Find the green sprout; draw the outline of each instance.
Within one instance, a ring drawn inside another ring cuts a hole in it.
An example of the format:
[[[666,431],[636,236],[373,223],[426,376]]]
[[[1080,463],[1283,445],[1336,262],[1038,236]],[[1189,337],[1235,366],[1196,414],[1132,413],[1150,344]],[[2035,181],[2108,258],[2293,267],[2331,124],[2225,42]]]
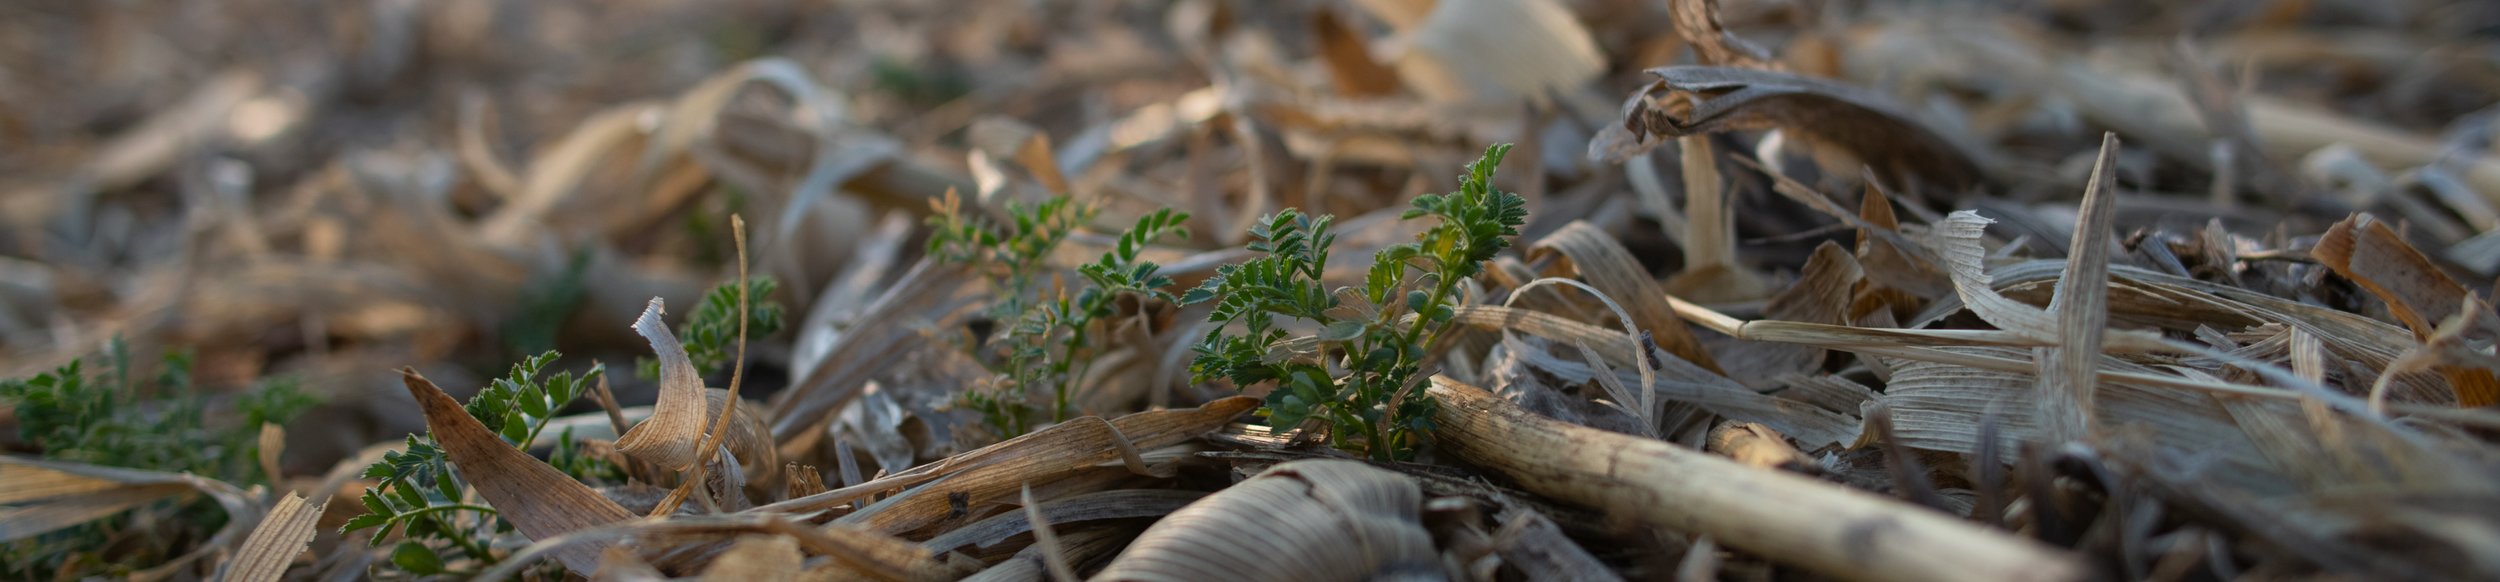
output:
[[[228,412],[212,413],[211,398],[194,389],[190,354],[165,354],[161,372],[148,381],[134,381],[128,346],[117,338],[104,349],[102,370],[91,370],[79,360],[30,378],[0,381],[0,401],[15,411],[20,439],[40,449],[42,458],[90,464],[193,474],[245,486],[269,483],[278,476],[264,474],[257,463],[259,427],[264,423],[285,424],[318,402],[289,381],[270,381],[231,397]],[[229,519],[211,500],[189,497],[152,503],[91,523],[0,544],[0,576],[7,579],[125,577],[180,553],[183,540],[203,540]]]
[[[1008,203],[1009,223],[999,230],[962,212],[960,200],[951,196],[937,204],[928,253],[942,262],[988,267],[987,275],[1006,291],[991,307],[992,319],[1006,323],[988,343],[1000,350],[991,370],[998,376],[993,389],[968,391],[964,402],[982,414],[987,424],[1008,438],[1026,432],[1045,415],[1052,421],[1063,421],[1074,411],[1069,398],[1075,382],[1085,376],[1098,351],[1093,344],[1095,321],[1114,315],[1118,296],[1132,293],[1166,301],[1175,299],[1164,289],[1174,284],[1157,265],[1139,258],[1144,249],[1167,237],[1187,239],[1186,214],[1163,208],[1140,217],[1101,257],[1075,269],[1085,285],[1072,294],[1055,276],[1046,291],[1040,282],[1048,256],[1078,228],[1095,217],[1095,209],[1079,206],[1063,195],[1032,206]],[[1028,396],[1046,387],[1051,399],[1045,407]]]
[[[1197,346],[1193,372],[1201,381],[1224,377],[1240,387],[1275,381],[1262,412],[1280,430],[1318,420],[1330,427],[1334,445],[1383,460],[1409,457],[1430,425],[1434,402],[1412,386],[1441,326],[1454,317],[1458,286],[1509,245],[1526,216],[1521,196],[1492,189],[1489,178],[1511,146],[1499,143],[1461,175],[1459,192],[1418,197],[1402,219],[1431,216],[1440,222],[1413,241],[1378,251],[1360,289],[1327,290],[1321,282],[1335,234],[1328,232],[1334,218],[1286,209],[1253,226],[1251,250],[1263,255],[1228,267],[1182,297],[1183,303],[1215,302],[1211,319],[1223,323]],[[1295,335],[1278,324],[1278,316],[1317,324],[1315,335]]]

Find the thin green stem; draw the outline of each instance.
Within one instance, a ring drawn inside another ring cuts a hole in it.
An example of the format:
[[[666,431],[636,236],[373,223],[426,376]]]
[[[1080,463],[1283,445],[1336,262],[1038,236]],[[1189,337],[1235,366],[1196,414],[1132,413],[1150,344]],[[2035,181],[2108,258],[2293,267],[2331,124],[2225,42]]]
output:
[[[421,516],[434,524],[436,528],[448,534],[446,538],[460,547],[463,552],[476,559],[489,562],[495,561],[491,550],[454,525],[447,516],[447,512],[463,510],[477,512],[485,516],[500,516],[492,507],[467,504],[446,504],[442,505],[431,505],[399,515],[403,521]]]

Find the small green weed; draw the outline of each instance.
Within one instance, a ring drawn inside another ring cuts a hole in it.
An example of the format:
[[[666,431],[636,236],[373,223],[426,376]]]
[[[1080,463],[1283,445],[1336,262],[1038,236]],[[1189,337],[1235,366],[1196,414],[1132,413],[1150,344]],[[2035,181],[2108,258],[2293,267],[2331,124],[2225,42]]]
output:
[[[1165,208],[1142,216],[1099,259],[1076,268],[1085,285],[1073,293],[1055,275],[1046,289],[1039,280],[1049,255],[1078,228],[1091,220],[1096,212],[1061,195],[1032,206],[1009,203],[1010,224],[1001,232],[962,212],[960,199],[950,196],[938,204],[928,253],[942,261],[988,267],[987,275],[1006,291],[992,307],[992,319],[1005,323],[988,343],[1000,352],[992,367],[999,377],[994,389],[967,392],[966,403],[981,412],[990,426],[1008,438],[1028,431],[1045,413],[1051,421],[1064,421],[1073,410],[1069,398],[1073,383],[1085,376],[1098,351],[1092,340],[1096,321],[1114,314],[1116,299],[1122,294],[1138,294],[1169,301],[1175,298],[1164,289],[1174,284],[1156,264],[1139,259],[1143,249],[1167,237],[1187,239],[1186,214]],[[1047,405],[1032,402],[1038,390],[1046,387],[1051,397]]]
[[[100,356],[105,368],[92,375],[81,360],[31,378],[0,381],[0,400],[15,408],[21,438],[41,449],[43,458],[90,464],[195,474],[243,486],[270,482],[256,463],[261,423],[286,423],[318,402],[289,381],[270,381],[231,399],[232,412],[215,415],[235,422],[211,422],[210,399],[195,390],[191,376],[192,356],[178,352],[164,356],[161,373],[143,382],[133,378],[127,345],[116,339]],[[0,545],[0,576],[12,579],[124,576],[187,551],[186,544],[208,539],[228,518],[212,501],[195,497],[153,503],[108,519]]]
[[[453,570],[443,554],[451,551],[477,567],[490,566],[499,560],[488,542],[512,529],[492,508],[474,500],[444,453],[430,437],[408,436],[405,450],[385,453],[385,458],[366,469],[362,476],[378,481],[359,498],[367,512],[346,522],[341,533],[374,529],[367,543],[379,547],[396,531],[406,534],[394,548],[389,559],[399,572],[415,575],[474,574],[468,569]],[[512,445],[525,447],[539,436],[558,411],[584,394],[605,371],[598,365],[577,377],[569,370],[547,376],[544,369],[561,355],[551,351],[515,364],[508,376],[494,380],[464,405],[467,412]],[[551,464],[577,479],[591,481],[620,479],[623,473],[614,465],[578,454],[568,434],[556,448]]]
[[[1225,323],[1200,343],[1192,370],[1200,379],[1227,378],[1240,387],[1275,380],[1263,412],[1281,430],[1316,418],[1330,425],[1335,446],[1385,460],[1407,457],[1429,427],[1434,401],[1411,387],[1440,327],[1453,317],[1457,287],[1507,246],[1526,216],[1522,197],[1493,189],[1488,181],[1510,146],[1499,143],[1461,175],[1459,192],[1418,197],[1401,218],[1435,217],[1440,224],[1420,234],[1416,242],[1389,247],[1376,254],[1361,289],[1326,290],[1320,282],[1335,235],[1328,231],[1334,219],[1287,209],[1253,227],[1251,250],[1265,254],[1243,263],[1220,268],[1217,275],[1183,296],[1183,303],[1216,302],[1211,319]],[[1297,337],[1277,325],[1277,315],[1318,324],[1317,334]]]

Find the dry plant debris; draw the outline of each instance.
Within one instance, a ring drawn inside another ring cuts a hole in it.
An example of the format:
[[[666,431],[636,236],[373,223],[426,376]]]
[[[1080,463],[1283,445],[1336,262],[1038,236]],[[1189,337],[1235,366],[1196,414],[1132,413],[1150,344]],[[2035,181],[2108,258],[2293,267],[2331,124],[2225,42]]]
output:
[[[2500,579],[2500,154],[2500,7],[2468,0],[2070,0],[2010,3],[1621,0],[604,2],[226,0],[207,3],[38,3],[0,8],[0,449],[0,579],[1439,580],[2132,580]]]

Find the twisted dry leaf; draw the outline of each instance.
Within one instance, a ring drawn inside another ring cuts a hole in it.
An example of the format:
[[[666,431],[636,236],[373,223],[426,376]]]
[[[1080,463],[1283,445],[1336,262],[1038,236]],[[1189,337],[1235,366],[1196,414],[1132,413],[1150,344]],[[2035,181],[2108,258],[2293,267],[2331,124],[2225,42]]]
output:
[[[651,416],[624,433],[615,443],[619,450],[642,461],[672,472],[684,470],[696,461],[699,445],[710,417],[703,382],[683,346],[667,327],[664,318],[664,300],[654,296],[632,328],[650,343],[659,363],[659,393]]]
[[[2469,292],[2449,277],[2385,223],[2361,213],[2338,223],[2327,231],[2311,254],[2321,263],[2380,298],[2396,318],[2414,332],[2416,339],[2429,340],[2437,330],[2440,320],[2462,313],[2474,313],[2465,309]],[[2435,368],[2449,380],[2460,407],[2480,407],[2500,402],[2500,380],[2487,369],[2459,366],[2440,366]],[[2472,334],[2485,341],[2500,335],[2500,330],[2482,329]]]
[[[1660,79],[1630,97],[1623,107],[1621,124],[1610,124],[1589,143],[1589,159],[1613,163],[1647,151],[1672,138],[1725,132],[1778,129],[1789,138],[1819,153],[1841,154],[1872,167],[1878,176],[1897,184],[1923,183],[1957,191],[1976,185],[1983,179],[1981,155],[1951,135],[1937,130],[1880,94],[1855,87],[1786,73],[1725,67],[1671,66],[1647,71]]]

